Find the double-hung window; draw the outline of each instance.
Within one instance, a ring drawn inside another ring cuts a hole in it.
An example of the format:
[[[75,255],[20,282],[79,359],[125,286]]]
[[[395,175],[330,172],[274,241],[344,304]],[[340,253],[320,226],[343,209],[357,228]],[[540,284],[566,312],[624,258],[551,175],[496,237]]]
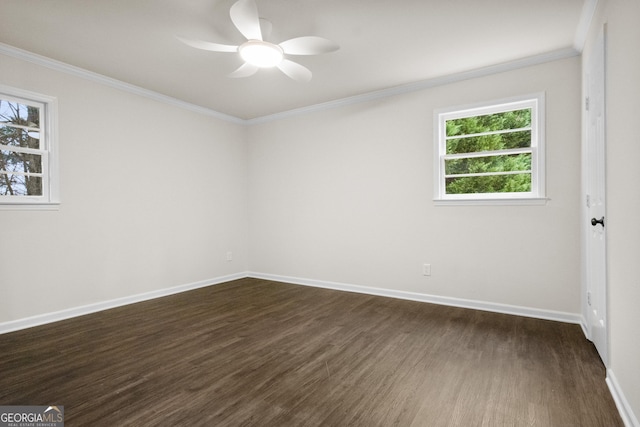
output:
[[[55,205],[58,201],[57,166],[55,132],[56,99],[50,97],[0,85],[0,207],[19,206]]]
[[[544,156],[544,93],[467,107],[440,110],[435,113],[436,146],[434,200],[444,203],[492,203],[543,203],[545,195]]]

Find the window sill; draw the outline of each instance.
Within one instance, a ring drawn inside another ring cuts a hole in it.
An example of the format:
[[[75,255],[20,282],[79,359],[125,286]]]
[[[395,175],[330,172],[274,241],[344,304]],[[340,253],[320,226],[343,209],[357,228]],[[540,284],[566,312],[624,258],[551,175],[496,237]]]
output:
[[[31,211],[35,210],[42,211],[55,211],[59,210],[60,206],[60,202],[41,202],[37,203],[0,203],[0,211]]]
[[[512,198],[508,199],[503,199],[434,199],[435,206],[462,206],[485,205],[546,205],[548,198]]]

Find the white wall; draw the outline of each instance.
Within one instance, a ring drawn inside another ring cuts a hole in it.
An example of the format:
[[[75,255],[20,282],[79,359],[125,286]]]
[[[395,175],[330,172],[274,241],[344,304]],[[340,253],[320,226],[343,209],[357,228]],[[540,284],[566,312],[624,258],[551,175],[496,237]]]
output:
[[[250,270],[261,273],[506,304],[572,313],[580,312],[580,231],[579,227],[580,161],[580,61],[577,57],[396,96],[253,126],[249,130],[249,200]],[[433,206],[433,109],[514,96],[543,91],[547,94],[547,195],[551,199],[546,206]],[[432,264],[432,277],[422,276],[423,262]]]
[[[59,98],[62,206],[59,211],[0,211],[4,224],[11,224],[0,241],[3,256],[0,271],[0,323],[249,271],[579,314],[579,150],[580,60],[572,58],[293,118],[246,127],[191,112],[13,58],[0,56],[1,83]],[[433,206],[433,109],[543,91],[547,94],[547,193],[550,199],[546,206]],[[423,262],[432,264],[432,277],[422,276]],[[232,263],[225,260],[227,250],[235,252]]]
[[[0,323],[201,281],[246,271],[246,150],[244,127],[172,106],[0,54],[0,83],[59,98],[59,144],[62,204],[58,211],[0,211],[1,234],[0,249]],[[226,262],[227,250],[233,251],[234,261]]]
[[[640,2],[633,0],[599,1],[599,8],[591,27],[582,62],[586,64],[596,39],[603,25],[607,24],[606,80],[607,112],[607,223],[610,356],[609,375],[617,384],[626,404],[627,415],[639,426],[640,408],[640,313],[638,306],[640,299],[640,193],[638,187],[640,180],[640,137],[637,131],[638,117],[640,113],[640,27],[637,21],[640,16]]]
[[[0,83],[59,98],[59,132],[62,206],[56,211],[0,211],[0,323],[247,271],[575,313],[580,313],[580,58],[573,58],[246,128],[181,109],[9,57],[0,55]],[[640,194],[635,188],[640,180],[640,142],[634,127],[640,107],[640,58],[638,52],[640,3],[630,0],[601,0],[585,51],[585,61],[602,23],[609,24],[608,69],[608,244],[611,366],[630,415],[640,414],[640,343],[638,339],[640,278]],[[433,201],[433,109],[540,91],[547,94],[547,193],[550,200],[545,206],[434,207]],[[421,276],[422,262],[432,263],[432,277]],[[229,249],[235,254],[232,263],[224,259]]]

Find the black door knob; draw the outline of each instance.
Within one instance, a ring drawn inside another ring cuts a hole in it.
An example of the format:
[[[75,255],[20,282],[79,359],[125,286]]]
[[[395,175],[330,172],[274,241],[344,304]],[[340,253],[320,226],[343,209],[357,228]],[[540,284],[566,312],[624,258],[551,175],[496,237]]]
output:
[[[601,219],[597,220],[596,218],[592,218],[591,221],[592,226],[596,226],[597,224],[601,224],[604,228],[604,215]]]

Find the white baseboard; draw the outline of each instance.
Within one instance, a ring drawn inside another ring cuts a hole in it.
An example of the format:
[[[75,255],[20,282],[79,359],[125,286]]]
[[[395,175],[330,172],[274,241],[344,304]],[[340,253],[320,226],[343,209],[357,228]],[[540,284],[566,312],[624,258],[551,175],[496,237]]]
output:
[[[0,323],[0,334],[11,332],[50,323],[71,318],[118,307],[188,291],[200,288],[219,284],[233,280],[244,278],[248,276],[246,272],[242,272],[178,286],[115,299],[44,314],[12,321]]]
[[[580,325],[585,336],[585,338],[591,341],[591,339],[588,327],[586,320],[584,316],[580,315]]]
[[[243,272],[178,286],[87,305],[2,323],[0,323],[0,334],[11,332],[105,310],[126,305],[162,297],[247,277],[329,289],[373,295],[473,309],[563,322],[568,323],[579,324],[588,338],[585,320],[581,315],[577,314],[472,300],[371,287],[334,282],[277,275],[255,272]]]
[[[621,389],[617,380],[612,370],[607,368],[606,382],[623,421],[626,427],[640,427],[640,422],[639,422]]]
[[[334,282],[300,278],[253,272],[248,272],[248,277],[322,288],[374,295],[423,302],[494,312],[556,321],[567,323],[578,324],[581,328],[586,338],[590,340],[586,320],[581,314],[570,313],[493,303],[480,301],[438,296],[401,291],[347,284]],[[612,371],[607,369],[606,382],[614,400],[617,408],[626,427],[640,427],[638,420],[625,397]]]
[[[463,299],[387,289],[362,286],[342,283],[268,274],[249,271],[248,277],[329,289],[374,295],[451,306],[508,314],[575,324],[579,324],[585,333],[585,323],[583,317],[579,314],[539,309],[473,300]]]
[[[342,283],[277,275],[255,272],[242,272],[216,278],[106,301],[2,323],[0,323],[0,334],[11,332],[97,312],[126,305],[149,300],[248,277],[301,285],[408,300],[494,312],[576,324],[580,325],[588,340],[588,331],[584,317],[578,314],[539,309],[480,301],[448,297],[348,284]],[[640,427],[640,424],[621,390],[613,372],[608,368],[606,382],[612,395],[626,427]]]

